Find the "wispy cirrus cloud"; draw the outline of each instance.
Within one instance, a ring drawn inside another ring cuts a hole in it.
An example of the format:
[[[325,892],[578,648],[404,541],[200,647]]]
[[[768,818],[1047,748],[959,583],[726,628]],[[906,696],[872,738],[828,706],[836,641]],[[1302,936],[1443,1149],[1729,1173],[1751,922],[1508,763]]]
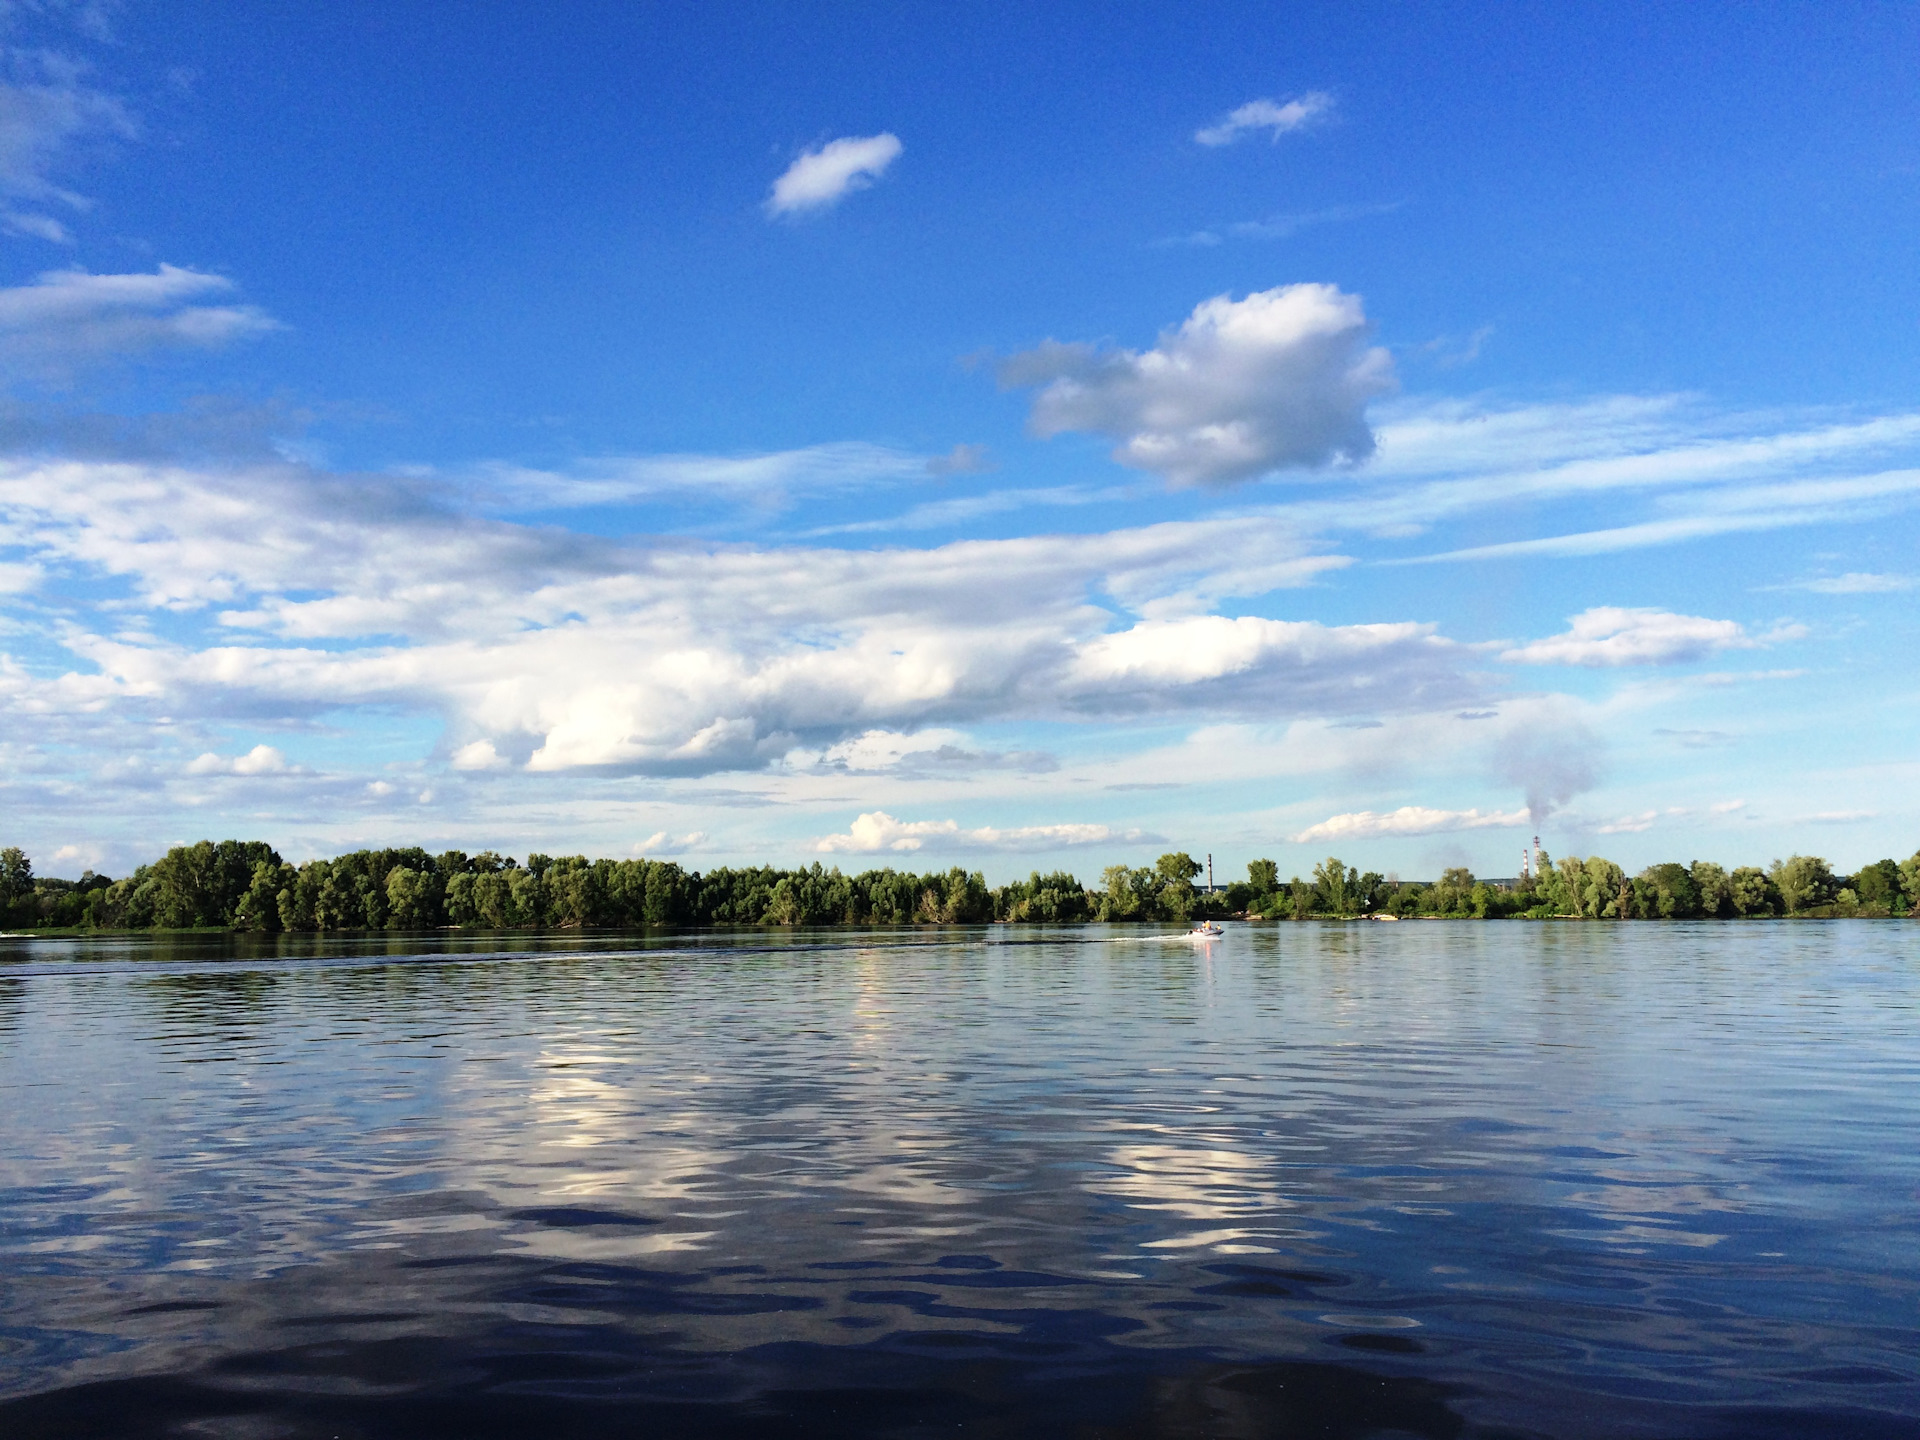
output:
[[[211,349],[271,331],[279,324],[257,306],[207,302],[230,295],[236,286],[226,277],[164,264],[151,274],[92,274],[78,269],[44,272],[32,284],[0,289],[0,374],[37,379],[66,376],[85,366],[166,349]]]
[[[1366,406],[1395,387],[1391,357],[1370,343],[1371,331],[1360,299],[1328,284],[1296,284],[1251,294],[1238,301],[1224,294],[1202,302],[1180,326],[1163,332],[1154,348],[1142,352],[1052,341],[1006,360],[999,370],[1003,386],[1037,388],[1029,426],[1043,438],[1076,431],[1108,435],[1120,441],[1112,457],[1121,464],[1162,476],[1176,485],[1224,485],[1289,468],[1322,468],[1338,460],[1364,461],[1375,449]]]
[[[991,515],[1008,514],[1035,508],[1069,508],[1111,503],[1124,499],[1126,492],[1119,487],[1053,486],[1022,489],[1004,489],[920,503],[900,514],[819,527],[805,533],[808,538],[850,534],[941,529],[959,525]]]
[[[1238,107],[1212,125],[1197,130],[1192,138],[1201,145],[1216,148],[1232,144],[1248,135],[1265,132],[1273,140],[1323,122],[1331,115],[1335,105],[1334,95],[1316,89],[1282,102],[1267,98],[1254,99]]]
[[[138,134],[137,121],[122,100],[92,84],[88,67],[71,57],[52,51],[12,47],[0,53],[0,201],[0,228],[65,246],[74,240],[67,223],[48,211],[57,210],[70,215],[90,209],[90,201],[53,179],[69,160],[78,141],[96,137],[130,139]]]
[[[853,191],[866,188],[886,172],[903,151],[902,141],[889,131],[866,137],[842,137],[802,153],[774,183],[764,208],[770,217],[789,217],[829,209]]]
[[[1402,207],[1400,201],[1384,203],[1334,206],[1312,211],[1276,214],[1262,219],[1232,222],[1209,227],[1155,243],[1162,245],[1185,245],[1212,247],[1234,240],[1255,241],[1288,239],[1309,228],[1392,213]]]
[[[588,456],[558,468],[536,468],[493,461],[451,478],[469,480],[483,503],[498,511],[600,507],[660,497],[709,498],[735,503],[742,499],[768,500],[850,491],[887,483],[926,479],[930,457],[870,442],[831,442],[783,450],[726,454],[688,454]]]
[[[1920,502],[1920,468],[1869,468],[1909,457],[1920,444],[1920,413],[1900,413],[1835,423],[1790,416],[1720,415],[1683,396],[1617,396],[1570,404],[1499,406],[1452,401],[1425,404],[1385,416],[1377,431],[1379,448],[1367,471],[1372,485],[1392,487],[1395,517],[1415,526],[1491,508],[1645,495],[1642,515],[1629,521],[1452,549],[1388,563],[1457,563],[1491,559],[1599,555],[1804,525],[1853,522]],[[1343,523],[1342,501],[1326,501],[1294,512]]]

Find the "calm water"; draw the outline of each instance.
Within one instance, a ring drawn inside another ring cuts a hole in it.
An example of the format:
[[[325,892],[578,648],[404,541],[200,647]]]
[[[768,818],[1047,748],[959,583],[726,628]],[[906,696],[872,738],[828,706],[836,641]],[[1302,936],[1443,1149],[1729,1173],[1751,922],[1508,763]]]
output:
[[[1920,923],[1699,925],[1414,924],[1237,929],[1209,947],[1096,930],[338,942],[294,948],[0,940],[0,1435],[237,1437],[727,1435],[916,1436],[1920,1436]]]

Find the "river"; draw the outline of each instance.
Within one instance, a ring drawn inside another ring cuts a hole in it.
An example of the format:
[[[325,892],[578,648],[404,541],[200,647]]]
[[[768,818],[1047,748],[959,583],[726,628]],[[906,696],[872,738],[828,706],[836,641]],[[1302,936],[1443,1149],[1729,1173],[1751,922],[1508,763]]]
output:
[[[0,939],[0,1432],[10,1437],[827,1436],[1920,1436],[1920,923],[1843,921],[1638,924],[1426,923],[1236,927],[1212,944],[1117,928],[637,935]]]

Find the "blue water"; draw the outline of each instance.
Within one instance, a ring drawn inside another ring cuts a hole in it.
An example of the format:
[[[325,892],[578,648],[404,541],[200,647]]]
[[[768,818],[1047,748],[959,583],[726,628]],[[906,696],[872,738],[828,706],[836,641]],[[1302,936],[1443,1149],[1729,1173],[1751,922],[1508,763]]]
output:
[[[0,940],[0,1435],[31,1436],[983,1435],[1116,1436],[1920,1436],[1920,923],[1456,924],[1238,926],[1212,945],[1101,928],[669,937],[379,937],[321,942]]]

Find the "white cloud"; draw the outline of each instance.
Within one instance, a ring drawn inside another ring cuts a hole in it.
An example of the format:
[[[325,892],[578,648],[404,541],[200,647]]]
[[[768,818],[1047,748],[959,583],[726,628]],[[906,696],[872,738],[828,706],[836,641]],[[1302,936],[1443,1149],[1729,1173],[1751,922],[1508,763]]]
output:
[[[1335,103],[1332,94],[1322,91],[1311,91],[1282,103],[1266,98],[1256,99],[1238,107],[1214,125],[1196,131],[1193,139],[1204,146],[1215,147],[1229,145],[1248,134],[1265,130],[1276,143],[1282,135],[1303,129],[1322,121],[1331,113]]]
[[[929,459],[926,463],[927,472],[937,477],[986,472],[995,468],[989,451],[985,445],[970,443],[958,443],[948,453]]]
[[[813,847],[823,853],[915,852],[931,843],[938,850],[1040,851],[1099,843],[1136,843],[1156,838],[1140,830],[1120,831],[1101,824],[1058,824],[1001,829],[990,827],[964,829],[955,821],[901,821],[881,810],[858,815],[847,833],[818,838]]]
[[[1037,387],[1030,427],[1043,438],[1074,430],[1118,438],[1114,460],[1180,484],[1228,484],[1287,468],[1324,467],[1339,458],[1358,462],[1371,454],[1375,443],[1364,412],[1369,402],[1393,388],[1392,360],[1385,350],[1368,345],[1370,330],[1360,299],[1326,284],[1297,284],[1254,293],[1237,302],[1224,294],[1201,303],[1178,328],[1163,332],[1155,348],[1142,352],[1051,342],[1004,362],[1002,383]]]
[[[634,854],[651,858],[684,854],[701,847],[709,838],[706,832],[697,830],[675,837],[662,829],[632,847]]]
[[[107,852],[102,845],[94,843],[70,844],[61,845],[53,851],[50,863],[42,874],[74,878],[86,870],[99,870],[105,862]]]
[[[865,188],[885,172],[904,149],[896,135],[884,132],[869,137],[841,137],[800,155],[774,183],[765,207],[770,216],[800,214],[830,207],[852,191]]]
[[[1839,595],[1898,593],[1913,589],[1918,582],[1913,576],[1863,572],[1850,572],[1841,575],[1807,580],[1778,588],[1805,591],[1818,594]]]
[[[811,760],[817,766],[859,773],[874,773],[898,768],[907,760],[947,750],[965,750],[968,738],[960,731],[934,728],[913,735],[874,728],[829,747]]]
[[[489,740],[481,739],[457,748],[450,757],[450,763],[454,769],[464,771],[484,771],[505,768],[510,762],[497,751],[493,743]]]
[[[260,744],[244,754],[229,758],[210,752],[201,754],[187,766],[188,773],[196,775],[216,774],[242,776],[275,775],[289,773],[290,769],[283,754],[276,747]]]
[[[1529,811],[1522,809],[1507,812],[1472,809],[1453,811],[1416,806],[1405,806],[1383,814],[1367,811],[1338,814],[1289,837],[1293,843],[1388,837],[1419,836],[1481,829],[1521,827],[1529,822]]]
[[[36,377],[61,375],[81,365],[166,348],[211,348],[276,329],[276,322],[255,306],[193,303],[232,291],[232,282],[225,277],[162,264],[154,274],[92,274],[79,270],[47,271],[29,285],[0,289],[0,371]]]
[[[1150,711],[1159,695],[1173,696],[1202,689],[1225,698],[1247,680],[1295,712],[1356,714],[1377,705],[1381,709],[1425,708],[1447,702],[1442,695],[1468,695],[1460,680],[1461,651],[1426,625],[1410,622],[1329,627],[1316,623],[1210,615],[1163,621],[1150,620],[1085,641],[1071,659],[1065,686],[1083,709],[1125,703]],[[1276,692],[1274,681],[1282,674],[1287,678]]]
[[[425,502],[405,481],[332,480],[290,467],[215,473],[139,465],[0,463],[0,542],[26,545],[30,563],[72,574],[121,576],[141,604],[220,622],[203,641],[146,635],[103,613],[99,629],[65,631],[61,643],[84,664],[56,682],[20,678],[17,705],[102,708],[141,695],[183,714],[309,716],[344,706],[384,706],[442,716],[458,737],[461,766],[509,755],[537,773],[599,766],[683,774],[764,765],[800,746],[831,746],[873,730],[916,732],[972,721],[1150,714],[1342,715],[1472,702],[1480,692],[1465,651],[1419,625],[1337,626],[1202,614],[1225,597],[1300,585],[1341,560],[1313,554],[1288,524],[1241,517],[903,550],[631,544],[456,516]]]
[[[1735,621],[1683,615],[1651,609],[1595,607],[1570,618],[1568,632],[1503,651],[1501,659],[1515,664],[1558,664],[1600,667],[1689,663],[1728,649],[1751,649],[1760,643]]]

